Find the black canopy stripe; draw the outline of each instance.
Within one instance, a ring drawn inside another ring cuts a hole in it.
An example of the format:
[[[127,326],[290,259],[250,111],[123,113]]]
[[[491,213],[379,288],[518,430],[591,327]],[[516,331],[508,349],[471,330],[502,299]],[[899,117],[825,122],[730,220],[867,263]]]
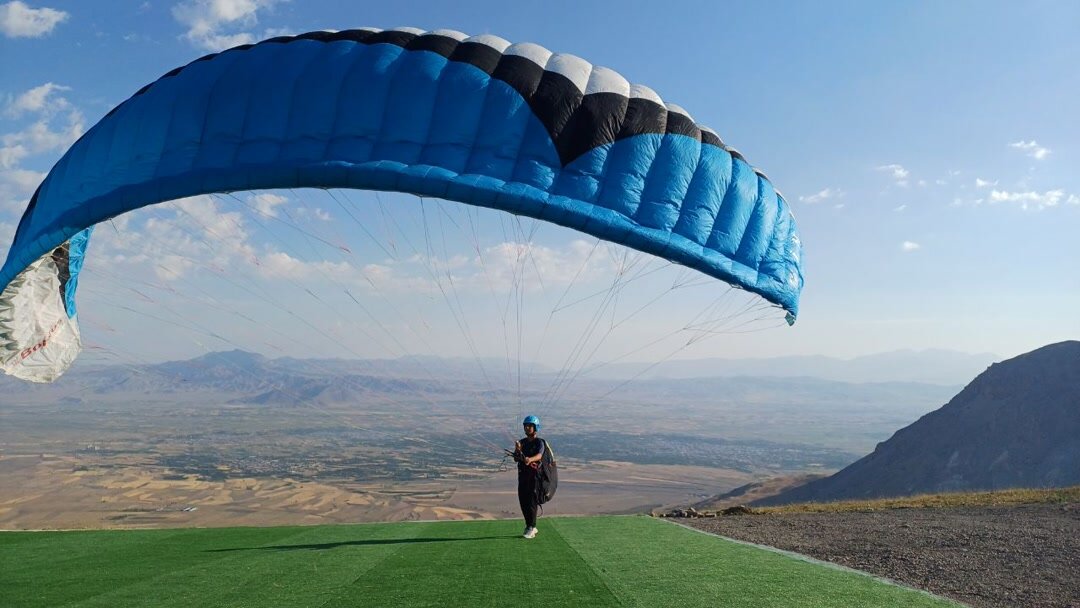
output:
[[[745,158],[727,145],[711,130],[699,126],[688,116],[649,99],[608,92],[585,94],[564,75],[546,70],[529,58],[517,55],[507,55],[484,43],[463,41],[438,33],[417,34],[410,31],[355,29],[335,32],[319,31],[292,36],[280,36],[201,57],[187,65],[212,59],[222,53],[239,52],[260,45],[312,41],[327,43],[346,41],[364,44],[393,44],[408,50],[432,51],[452,61],[472,65],[513,88],[526,99],[551,136],[564,166],[596,147],[634,136],[648,134],[679,134],[695,138],[703,144],[720,147],[745,163]],[[163,75],[158,81],[176,76],[188,66],[181,66]],[[132,96],[142,95],[156,83],[149,83]],[[754,168],[755,173],[765,178],[764,174]],[[614,120],[619,128],[611,129]]]

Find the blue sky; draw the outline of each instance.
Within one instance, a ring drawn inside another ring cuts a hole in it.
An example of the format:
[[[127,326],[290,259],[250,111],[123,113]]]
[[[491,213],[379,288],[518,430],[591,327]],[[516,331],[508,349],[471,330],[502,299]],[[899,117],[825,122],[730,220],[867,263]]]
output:
[[[314,0],[0,1],[0,252],[37,183],[73,140],[145,83],[204,54],[274,35],[356,27],[450,29],[536,43],[613,69],[685,108],[766,173],[792,205],[805,247],[806,284],[797,325],[720,335],[685,348],[649,349],[649,344],[708,307],[718,289],[691,287],[666,293],[666,285],[688,278],[667,268],[621,291],[618,311],[607,311],[599,360],[821,354],[846,357],[897,349],[941,348],[1013,356],[1048,343],[1080,337],[1080,255],[1075,234],[1080,223],[1080,122],[1074,117],[1080,92],[1080,3],[900,2],[664,2],[543,2],[335,2]],[[557,366],[573,353],[547,353],[539,342],[573,343],[596,309],[561,308],[562,287],[583,267],[588,281],[601,281],[626,260],[607,248],[590,257],[594,243],[562,230],[426,203],[423,211],[412,197],[363,193],[267,192],[192,200],[119,219],[95,233],[79,310],[90,352],[121,353],[131,360],[173,358],[237,346],[276,355],[391,356],[426,353],[495,356],[521,352]],[[475,225],[479,233],[422,241],[424,221]],[[431,272],[453,273],[461,292],[448,298]],[[526,309],[536,329],[517,334],[514,312]],[[335,299],[353,280],[365,306]],[[373,241],[358,233],[357,222],[382,227]],[[345,203],[358,205],[356,219],[343,217]],[[472,303],[487,293],[489,313]],[[540,275],[544,290],[523,285]],[[661,300],[640,314],[629,314],[656,298]],[[527,272],[520,247],[530,242]]]

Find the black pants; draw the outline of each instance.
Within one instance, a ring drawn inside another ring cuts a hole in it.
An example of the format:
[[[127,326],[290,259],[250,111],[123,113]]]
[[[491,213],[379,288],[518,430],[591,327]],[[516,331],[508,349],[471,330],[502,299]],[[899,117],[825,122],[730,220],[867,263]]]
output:
[[[536,485],[537,481],[535,471],[529,468],[524,471],[518,473],[518,492],[519,502],[526,526],[535,528],[536,524],[538,506],[536,492]]]

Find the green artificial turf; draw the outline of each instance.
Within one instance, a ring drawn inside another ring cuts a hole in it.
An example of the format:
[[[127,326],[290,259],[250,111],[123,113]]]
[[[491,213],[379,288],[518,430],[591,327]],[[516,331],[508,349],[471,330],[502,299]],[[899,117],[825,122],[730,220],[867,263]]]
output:
[[[877,581],[872,578],[713,537],[648,517],[542,518],[537,539],[520,539],[521,525],[516,521],[447,522],[308,527],[0,533],[0,604],[6,608],[25,607],[219,606],[404,607],[602,606],[759,607],[890,607],[955,606],[944,600]]]

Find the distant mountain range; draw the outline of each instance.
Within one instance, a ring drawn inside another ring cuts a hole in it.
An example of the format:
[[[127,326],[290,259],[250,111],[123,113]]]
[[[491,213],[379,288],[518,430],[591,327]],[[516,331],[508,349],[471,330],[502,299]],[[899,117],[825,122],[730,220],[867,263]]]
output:
[[[329,360],[282,358],[270,359],[259,354],[235,350],[226,352],[215,352],[189,360],[140,365],[77,365],[52,385],[35,385],[4,377],[0,378],[0,390],[12,395],[31,394],[42,397],[67,395],[71,393],[101,395],[121,393],[138,393],[165,396],[182,392],[209,391],[233,396],[234,400],[250,404],[343,403],[354,402],[376,393],[419,395],[444,392],[448,379],[466,390],[471,389],[478,378],[475,361],[471,367],[460,361],[450,360],[423,363],[415,360]]]
[[[460,385],[497,385],[506,381],[519,366],[504,359],[474,359],[425,356],[391,359],[329,359],[269,358],[253,353],[236,350],[209,354],[189,360],[139,365],[91,365],[78,363],[57,383],[55,387],[89,386],[98,391],[171,392],[179,390],[208,389],[246,393],[263,388],[280,391],[285,383],[308,400],[319,395],[319,385],[329,378],[345,379],[337,389],[339,401],[348,401],[352,391],[381,390],[426,391],[450,381]],[[944,350],[896,351],[847,359],[818,356],[802,356],[756,359],[706,359],[667,361],[651,367],[645,363],[611,364],[584,371],[579,377],[582,382],[596,381],[610,387],[613,381],[633,380],[637,385],[665,380],[754,378],[765,379],[809,379],[846,383],[913,383],[959,387],[1000,358],[990,353],[971,354]],[[524,361],[519,368],[529,372],[528,382],[547,387],[557,375],[557,370]],[[26,392],[26,385],[6,376],[0,376],[0,388],[9,387],[16,393]],[[264,399],[275,401],[269,393]]]
[[[748,376],[755,377],[807,377],[844,382],[913,382],[961,386],[1000,358],[997,354],[987,353],[970,354],[955,351],[930,349],[917,351],[903,350],[844,359],[821,356],[800,356],[754,359],[730,359],[718,358],[670,361],[649,368],[649,364],[639,363],[615,364],[596,369],[594,376],[622,378],[637,376],[650,379],[664,378],[673,379],[683,378]]]
[[[753,503],[763,505],[873,498],[956,491],[990,490],[1017,487],[1060,487],[1080,484],[1080,342],[1071,341],[1051,345],[994,365],[977,377],[948,403],[894,434],[890,439],[878,445],[874,452],[832,475]]]
[[[521,382],[516,378],[517,364],[508,369],[506,360],[447,359],[434,357],[375,360],[273,358],[237,350],[212,353],[189,360],[137,365],[94,365],[78,363],[54,384],[36,385],[0,375],[0,393],[23,403],[73,403],[119,399],[149,399],[155,401],[196,401],[274,406],[329,405],[362,406],[376,402],[451,403],[460,411],[470,411],[479,402],[542,404],[547,413],[580,421],[584,413],[618,412],[621,417],[631,413],[646,427],[669,421],[668,431],[686,431],[685,425],[708,419],[714,427],[753,434],[756,419],[769,423],[757,433],[784,432],[786,440],[820,438],[845,428],[843,442],[859,452],[876,443],[887,432],[920,416],[962,386],[909,382],[845,382],[806,376],[733,376],[720,373],[694,378],[659,378],[646,374],[631,380],[586,373],[573,379],[558,375],[556,371],[523,363]],[[742,371],[750,373],[755,367],[746,365]],[[784,365],[763,366],[776,370]],[[721,371],[733,372],[731,365]]]
[[[476,420],[505,424],[527,409],[548,418],[562,433],[590,434],[616,426],[628,434],[663,433],[689,435],[734,441],[760,441],[840,450],[846,455],[842,463],[810,461],[811,468],[832,470],[866,452],[895,429],[918,418],[957,391],[960,386],[912,382],[845,382],[805,376],[713,376],[688,379],[639,377],[631,381],[592,374],[570,379],[551,370],[523,363],[520,383],[505,360],[442,359],[435,357],[377,360],[271,358],[237,350],[212,353],[189,360],[150,364],[93,365],[79,362],[54,384],[36,385],[0,375],[0,407],[87,408],[88,412],[118,404],[212,410],[219,407],[293,409],[336,410],[409,433],[423,432],[436,412],[450,415],[451,423],[464,427]],[[783,459],[761,464],[772,466]]]
[[[53,385],[33,385],[0,375],[0,391],[13,395],[33,393],[61,398],[76,390],[81,394],[137,393],[166,395],[180,392],[209,391],[235,394],[246,403],[263,404],[306,402],[323,403],[349,403],[373,393],[405,395],[444,394],[449,390],[471,393],[500,394],[516,389],[516,364],[508,371],[506,361],[424,357],[367,360],[270,358],[259,354],[238,350],[212,353],[188,360],[138,365],[76,365]],[[775,395],[786,395],[793,404],[834,400],[870,408],[893,407],[911,397],[914,407],[922,407],[926,397],[962,385],[962,381],[942,385],[948,378],[960,376],[962,369],[985,367],[994,356],[941,351],[885,353],[846,361],[824,357],[796,357],[750,360],[715,359],[668,362],[645,373],[631,365],[583,373],[575,379],[575,388],[584,399],[606,394],[639,396],[654,399],[682,398],[691,402],[740,402],[748,404],[775,401]],[[532,371],[521,380],[522,391],[543,392],[567,379],[540,365],[522,364],[519,369]]]
[[[389,378],[399,379],[399,390],[423,389],[425,383],[440,384],[450,379],[466,383],[500,381],[508,377],[508,361],[492,359],[478,360],[431,356],[413,356],[400,359],[295,359],[291,357],[272,359],[256,353],[235,350],[209,353],[191,360],[139,365],[77,364],[55,385],[61,387],[77,383],[81,386],[90,383],[98,390],[170,391],[188,387],[247,392],[265,386],[276,375],[284,381],[305,383],[305,379],[350,378],[366,382],[378,378],[382,384]],[[908,382],[938,384],[958,387],[999,359],[997,355],[987,353],[973,354],[941,350],[897,351],[857,357],[848,361],[825,356],[789,356],[770,359],[707,359],[666,362],[656,365],[641,363],[612,364],[584,371],[579,377],[586,381],[595,380],[609,383],[613,380],[658,381],[697,378],[795,378],[845,382]],[[556,370],[541,365],[523,362],[520,367],[515,362],[509,367],[525,370],[541,384],[556,376]],[[26,384],[0,375],[0,387],[11,386],[16,391]]]

